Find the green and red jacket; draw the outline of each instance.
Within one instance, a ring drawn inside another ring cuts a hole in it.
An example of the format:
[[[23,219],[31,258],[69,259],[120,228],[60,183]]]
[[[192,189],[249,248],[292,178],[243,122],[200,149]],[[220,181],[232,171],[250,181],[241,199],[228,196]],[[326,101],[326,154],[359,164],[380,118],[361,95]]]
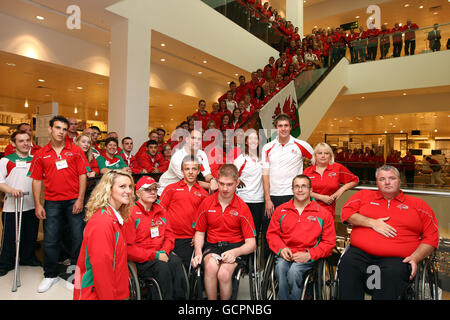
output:
[[[311,256],[311,260],[316,260],[330,255],[335,245],[336,236],[333,216],[316,202],[312,201],[304,208],[301,215],[295,207],[292,198],[291,200],[277,207],[274,212],[271,219],[266,236],[269,247],[278,256],[283,248],[290,248],[292,253],[308,251]]]
[[[74,295],[74,300],[121,300],[129,298],[128,268],[127,259],[127,246],[123,228],[111,207],[105,207],[97,210],[88,222],[84,231],[83,240],[80,251],[75,272]]]

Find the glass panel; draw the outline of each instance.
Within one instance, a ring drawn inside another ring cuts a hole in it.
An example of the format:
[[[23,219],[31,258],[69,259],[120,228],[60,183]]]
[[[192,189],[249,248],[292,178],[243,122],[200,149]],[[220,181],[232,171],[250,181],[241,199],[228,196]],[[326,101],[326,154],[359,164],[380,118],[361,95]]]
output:
[[[284,51],[289,42],[289,37],[279,29],[277,24],[271,22],[267,16],[255,6],[253,6],[241,0],[201,0],[205,3],[228,18],[272,47],[279,51]]]
[[[350,44],[346,54],[347,59],[353,63],[377,60],[384,58],[393,58],[408,55],[414,52],[414,54],[429,53],[434,51],[445,50],[449,48],[450,44],[448,40],[450,37],[450,23],[446,23],[437,26],[437,31],[434,30],[434,26],[421,27],[412,31],[404,30],[405,26],[401,26],[399,32],[392,32],[385,35],[380,35],[376,37],[370,37],[362,40],[356,39],[352,41],[346,41]]]

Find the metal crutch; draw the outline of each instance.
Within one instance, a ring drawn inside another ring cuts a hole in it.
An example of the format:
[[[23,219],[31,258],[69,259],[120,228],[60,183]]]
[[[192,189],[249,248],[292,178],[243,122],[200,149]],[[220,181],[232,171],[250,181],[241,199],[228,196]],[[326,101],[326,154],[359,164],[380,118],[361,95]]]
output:
[[[23,192],[20,198],[20,202],[18,197],[14,197],[15,203],[15,218],[16,250],[15,263],[14,278],[13,283],[12,292],[16,292],[18,287],[22,286],[20,281],[19,258],[20,241],[21,231],[22,217],[23,209],[23,197],[29,194],[29,192]],[[18,204],[19,201],[19,206]]]

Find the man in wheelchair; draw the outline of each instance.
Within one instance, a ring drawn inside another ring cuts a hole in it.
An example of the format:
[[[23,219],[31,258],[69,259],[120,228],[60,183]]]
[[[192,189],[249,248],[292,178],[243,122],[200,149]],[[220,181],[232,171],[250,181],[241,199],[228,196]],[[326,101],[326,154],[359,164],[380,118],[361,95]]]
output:
[[[238,170],[233,164],[224,164],[220,169],[218,175],[218,192],[203,200],[199,208],[195,228],[196,232],[194,238],[194,256],[191,264],[195,268],[201,264],[204,269],[204,284],[208,300],[217,300],[217,282],[219,282],[220,294],[220,300],[230,300],[232,293],[232,277],[237,264],[237,258],[249,254],[256,250],[255,230],[252,216],[247,204],[235,194],[236,188],[239,183]],[[205,231],[208,235],[205,243]]]
[[[392,300],[401,298],[417,270],[417,265],[437,248],[439,242],[438,225],[434,212],[424,201],[418,198],[406,195],[400,190],[401,181],[399,172],[395,167],[384,165],[376,170],[376,179],[378,190],[361,190],[354,194],[344,205],[342,211],[342,221],[353,226],[350,241],[350,245],[341,258],[338,268],[339,294],[339,299],[363,299],[369,282],[372,290],[372,299]]]
[[[299,300],[302,294],[305,273],[313,268],[313,261],[330,255],[335,245],[336,236],[333,216],[315,201],[311,201],[311,182],[307,175],[298,175],[292,180],[293,199],[277,207],[271,219],[267,233],[267,239],[269,247],[277,256],[275,263],[275,273],[278,283],[278,300]]]
[[[172,253],[174,245],[174,238],[169,218],[167,220],[167,213],[165,209],[156,203],[158,184],[154,179],[148,176],[144,176],[136,183],[136,193],[138,200],[135,206],[130,209],[131,213],[129,218],[126,223],[127,255],[129,260],[136,262],[137,271],[139,276],[143,278],[153,278],[158,282],[161,292],[163,300],[181,299],[185,299],[186,285],[182,263],[181,259]]]

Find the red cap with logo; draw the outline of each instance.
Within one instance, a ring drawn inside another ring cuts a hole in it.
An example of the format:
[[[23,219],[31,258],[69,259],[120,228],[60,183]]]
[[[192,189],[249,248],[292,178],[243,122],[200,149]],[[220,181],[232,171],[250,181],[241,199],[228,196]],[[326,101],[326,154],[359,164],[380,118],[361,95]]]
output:
[[[140,190],[142,188],[148,188],[154,185],[155,184],[158,188],[159,186],[159,185],[152,177],[148,176],[142,176],[144,177],[140,178],[136,185],[136,191]]]

